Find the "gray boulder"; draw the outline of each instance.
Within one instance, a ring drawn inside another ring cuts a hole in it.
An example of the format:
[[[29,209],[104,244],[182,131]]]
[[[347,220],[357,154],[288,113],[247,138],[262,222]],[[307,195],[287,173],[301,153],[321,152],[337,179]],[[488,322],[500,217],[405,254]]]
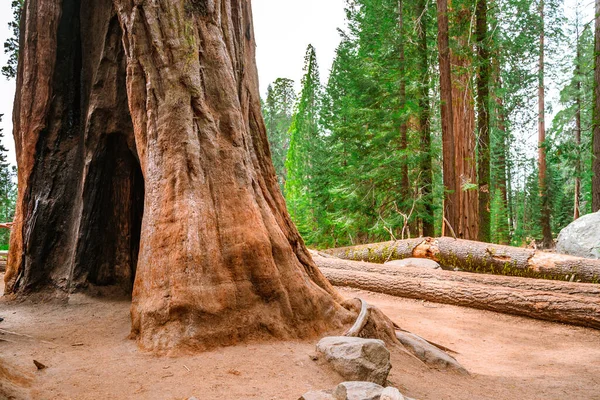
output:
[[[440,264],[433,260],[426,259],[422,258],[405,258],[407,259],[395,260],[389,261],[384,264],[390,266],[403,267],[411,267],[431,269],[441,269]]]
[[[594,259],[600,259],[600,212],[589,214],[583,216],[566,227],[559,233],[556,249],[558,253]]]
[[[369,382],[351,381],[347,382],[344,382],[338,385],[334,391],[333,396],[335,400],[380,400],[384,388],[380,385]]]
[[[317,345],[317,349],[340,375],[345,379],[353,381],[366,381],[384,385],[391,369],[390,358],[390,354],[383,341],[374,339],[368,339],[353,337],[338,336],[340,337],[327,337],[322,339]]]

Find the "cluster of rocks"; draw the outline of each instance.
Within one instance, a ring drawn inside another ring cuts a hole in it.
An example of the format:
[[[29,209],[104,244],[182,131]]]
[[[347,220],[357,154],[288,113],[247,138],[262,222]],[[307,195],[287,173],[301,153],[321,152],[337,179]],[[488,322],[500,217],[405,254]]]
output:
[[[299,400],[399,400],[410,399],[405,397],[395,387],[385,387],[389,373],[391,369],[390,354],[383,341],[375,339],[366,339],[354,337],[339,336],[323,338],[317,345],[318,354],[326,359],[336,372],[340,374],[347,381],[330,390],[316,390],[305,393]]]
[[[349,381],[340,383],[335,389],[331,390],[310,391],[304,394],[299,400],[412,400],[404,396],[394,387],[384,387],[374,383],[362,381]]]

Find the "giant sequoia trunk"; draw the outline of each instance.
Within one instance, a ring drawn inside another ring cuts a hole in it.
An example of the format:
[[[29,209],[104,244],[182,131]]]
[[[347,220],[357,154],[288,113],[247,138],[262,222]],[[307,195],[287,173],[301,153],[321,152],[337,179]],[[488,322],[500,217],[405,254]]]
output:
[[[25,5],[14,117],[19,169],[19,198],[6,278],[6,293],[20,295],[43,292],[60,295],[95,285],[117,285],[133,292],[132,331],[144,348],[159,350],[177,347],[204,348],[262,336],[289,337],[307,336],[341,325],[349,315],[339,304],[340,298],[315,266],[285,208],[270,157],[259,99],[250,0],[28,0]]]

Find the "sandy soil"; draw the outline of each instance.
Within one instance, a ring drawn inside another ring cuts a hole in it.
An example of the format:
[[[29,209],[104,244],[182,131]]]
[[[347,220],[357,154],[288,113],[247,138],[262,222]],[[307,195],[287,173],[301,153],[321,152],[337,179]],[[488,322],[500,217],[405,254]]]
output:
[[[6,319],[0,325],[0,399],[186,399],[191,395],[203,400],[220,399],[296,399],[307,390],[334,387],[342,379],[320,361],[311,361],[315,342],[252,343],[199,354],[174,357],[158,357],[138,351],[134,342],[129,339],[129,305],[127,301],[106,301],[75,295],[69,305],[12,303],[0,300],[0,315]],[[469,309],[404,299],[350,289],[340,289],[348,297],[361,297],[378,306],[404,328],[457,351],[457,358],[473,375],[469,377],[430,369],[396,351],[391,352],[393,367],[389,380],[405,394],[420,399],[600,399],[600,331]],[[37,372],[33,359],[49,367]]]

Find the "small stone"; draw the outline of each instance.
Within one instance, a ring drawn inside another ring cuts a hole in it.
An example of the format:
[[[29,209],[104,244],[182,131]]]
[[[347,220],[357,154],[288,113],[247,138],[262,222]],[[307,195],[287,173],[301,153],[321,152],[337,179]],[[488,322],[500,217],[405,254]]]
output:
[[[301,397],[300,396],[299,400],[335,400],[335,399],[332,394],[332,391],[324,390],[313,390],[315,391],[310,391],[306,393]]]
[[[370,382],[351,381],[347,382],[344,382],[338,385],[334,391],[333,396],[334,400],[379,400],[384,388],[377,384]]]
[[[367,339],[352,337],[338,336],[340,337],[327,337],[322,339],[317,345],[317,351],[323,354],[326,360],[332,365],[333,369],[337,372],[345,379],[355,381],[363,381],[372,382],[383,385],[386,381],[391,368],[390,359],[390,354],[383,341],[374,339]]]
[[[380,400],[405,400],[404,396],[403,396],[397,388],[391,387],[387,387],[382,391],[381,395]]]
[[[34,365],[36,366],[38,370],[46,369],[47,367],[47,366],[36,360],[33,360]]]
[[[390,266],[403,267],[423,268],[430,269],[439,269],[441,268],[440,264],[433,260],[422,258],[405,258],[407,259],[395,260],[389,261],[384,264]]]
[[[314,361],[317,361],[319,359],[319,355],[316,353],[311,353],[310,355],[309,353],[309,358]]]

